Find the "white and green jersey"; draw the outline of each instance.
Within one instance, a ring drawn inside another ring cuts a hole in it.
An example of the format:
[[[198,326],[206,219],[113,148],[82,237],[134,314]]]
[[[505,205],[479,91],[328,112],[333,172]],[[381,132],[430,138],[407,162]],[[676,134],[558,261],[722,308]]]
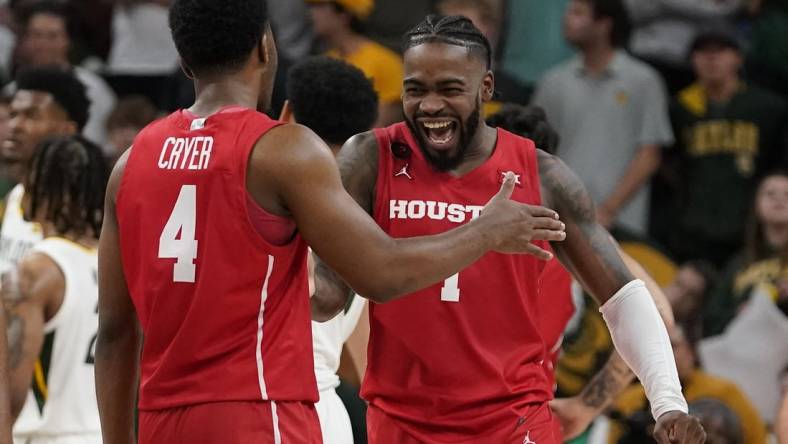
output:
[[[55,316],[46,323],[44,341],[39,359],[35,367],[32,388],[19,421],[14,428],[15,442],[30,443],[101,443],[100,425],[96,397],[94,371],[94,355],[98,324],[97,251],[61,238],[52,237],[39,242],[31,251],[47,255],[58,265],[65,278],[65,290],[62,304]]]
[[[0,276],[13,268],[29,249],[42,239],[42,231],[39,224],[25,221],[23,217],[22,206],[22,200],[24,193],[24,185],[18,184],[8,194],[2,225],[0,229]]]

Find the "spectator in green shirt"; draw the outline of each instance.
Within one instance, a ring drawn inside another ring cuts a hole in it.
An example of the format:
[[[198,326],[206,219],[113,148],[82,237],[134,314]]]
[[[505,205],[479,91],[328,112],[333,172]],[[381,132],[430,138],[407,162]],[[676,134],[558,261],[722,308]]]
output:
[[[722,268],[743,245],[745,223],[757,182],[767,169],[783,163],[786,149],[784,135],[788,104],[775,94],[743,82],[739,73],[743,59],[738,41],[727,31],[718,29],[700,33],[691,47],[690,57],[697,80],[693,85],[681,91],[671,105],[671,119],[677,139],[674,149],[668,155],[674,159],[680,181],[675,194],[678,198],[671,234],[670,245],[678,260],[705,259]]]

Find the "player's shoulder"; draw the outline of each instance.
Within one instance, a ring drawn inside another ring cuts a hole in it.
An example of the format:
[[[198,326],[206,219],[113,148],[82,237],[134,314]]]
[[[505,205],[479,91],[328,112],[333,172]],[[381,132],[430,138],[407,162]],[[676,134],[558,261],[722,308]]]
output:
[[[575,173],[558,157],[537,148],[536,154],[540,185],[541,185],[543,201],[550,204],[546,206],[554,207],[559,204],[580,203],[581,198],[585,202],[585,192],[582,183]]]
[[[52,255],[40,250],[34,250],[27,253],[19,262],[17,266],[17,270],[19,279],[19,285],[22,295],[32,296],[45,294],[47,291],[42,291],[64,283],[65,279],[64,274],[56,260]]]
[[[111,170],[107,185],[106,194],[107,202],[112,202],[113,204],[118,201],[122,182],[128,161],[134,146],[132,145],[120,156]]]
[[[585,190],[582,182],[574,172],[559,157],[540,149],[536,149],[536,155],[538,168],[543,189],[550,191],[557,191],[562,194],[569,190],[576,192],[580,189]]]
[[[356,135],[350,138],[342,147],[337,156],[337,162],[343,179],[349,176],[358,174],[362,171],[376,171],[379,157],[379,144],[378,137],[375,130],[370,130]]]
[[[558,157],[543,150],[536,148],[536,153],[537,163],[541,172],[542,170],[546,171],[551,170],[562,167],[566,168],[565,164]]]
[[[330,149],[315,133],[305,126],[297,124],[286,123],[275,126],[263,134],[255,143],[250,156],[249,168],[258,173],[266,174],[276,177],[298,174],[307,174],[315,168],[320,168],[334,165],[334,159]]]
[[[40,275],[58,268],[56,261],[51,255],[41,250],[31,250],[21,258],[17,266],[18,272],[23,276],[27,275],[28,276]]]
[[[311,130],[305,126],[293,123],[282,123],[272,128],[268,131],[261,135],[255,144],[255,153],[263,152],[276,157],[282,156],[297,159],[303,156],[325,155],[327,151],[329,155],[330,153],[325,143]]]
[[[348,150],[356,151],[357,150],[366,151],[377,150],[379,143],[375,130],[370,130],[351,137],[343,146],[339,154]]]

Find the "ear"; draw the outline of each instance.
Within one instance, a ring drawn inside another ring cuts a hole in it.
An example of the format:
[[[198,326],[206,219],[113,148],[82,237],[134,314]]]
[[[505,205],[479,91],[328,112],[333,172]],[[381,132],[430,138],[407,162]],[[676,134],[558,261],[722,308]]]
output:
[[[495,83],[494,76],[493,72],[489,69],[482,80],[482,89],[481,93],[483,102],[488,102],[492,100],[494,95],[495,87]]]
[[[291,123],[297,123],[295,119],[292,107],[289,100],[286,100],[284,104],[281,112],[279,118],[280,121]]]
[[[184,74],[188,79],[193,80],[195,76],[194,76],[193,72],[183,60],[183,59],[179,57],[178,60],[181,69]]]

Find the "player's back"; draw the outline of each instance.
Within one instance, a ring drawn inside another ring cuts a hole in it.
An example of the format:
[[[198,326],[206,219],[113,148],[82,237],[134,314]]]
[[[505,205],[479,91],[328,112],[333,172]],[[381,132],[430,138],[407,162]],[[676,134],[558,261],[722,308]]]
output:
[[[488,253],[475,263],[441,283],[386,304],[370,305],[370,341],[367,371],[362,393],[372,406],[398,422],[398,427],[419,440],[430,442],[470,442],[468,437],[483,437],[493,443],[499,436],[489,436],[491,432],[512,433],[531,405],[541,403],[550,398],[550,389],[541,362],[545,357],[545,348],[538,330],[538,279],[544,263],[531,256]],[[535,147],[532,142],[499,129],[496,149],[486,162],[460,178],[434,170],[420,151],[407,126],[400,124],[376,132],[379,146],[379,161],[374,216],[379,225],[392,237],[409,237],[442,233],[478,216],[491,195],[498,190],[506,172],[514,172],[518,179],[511,199],[534,205],[541,204]]]
[[[263,212],[250,198],[246,189],[247,162],[255,143],[278,123],[253,110],[229,106],[204,119],[182,109],[144,129],[134,141],[117,197],[117,214],[124,273],[145,336],[141,365],[140,410],[154,410],[224,401],[317,401],[312,359],[305,245],[295,233],[284,245],[270,245],[252,222],[251,212]]]
[[[100,423],[96,398],[94,371],[94,354],[98,323],[97,251],[58,237],[49,237],[37,244],[31,251],[48,256],[58,267],[63,275],[65,283],[63,301],[57,312],[44,326],[44,340],[33,380],[33,389],[38,422],[35,427],[28,429],[21,425],[15,429],[15,439],[30,443],[47,442],[101,443]]]

